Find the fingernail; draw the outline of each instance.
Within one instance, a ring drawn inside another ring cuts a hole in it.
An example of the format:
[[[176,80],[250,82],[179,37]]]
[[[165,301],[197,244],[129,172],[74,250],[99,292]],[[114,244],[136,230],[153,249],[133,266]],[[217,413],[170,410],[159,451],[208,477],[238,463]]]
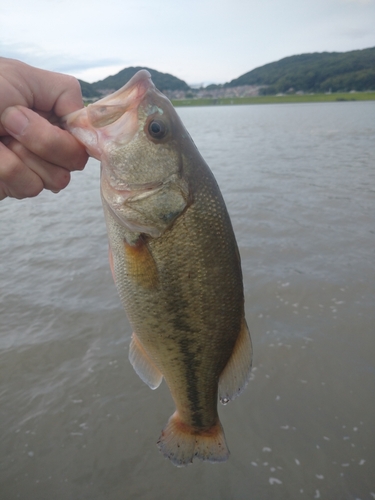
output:
[[[23,134],[25,130],[29,123],[28,119],[18,108],[14,107],[10,107],[3,112],[1,119],[2,123],[4,127],[7,131],[9,133],[13,136],[19,136]]]

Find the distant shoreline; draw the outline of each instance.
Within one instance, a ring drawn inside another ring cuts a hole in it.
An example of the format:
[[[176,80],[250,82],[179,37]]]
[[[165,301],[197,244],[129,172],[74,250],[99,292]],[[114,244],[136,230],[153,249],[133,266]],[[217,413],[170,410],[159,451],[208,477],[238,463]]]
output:
[[[272,95],[245,97],[219,98],[204,98],[172,99],[172,103],[175,107],[225,105],[258,104],[298,103],[342,102],[363,101],[371,101],[375,100],[375,91],[371,92],[350,92],[319,94],[298,94]]]

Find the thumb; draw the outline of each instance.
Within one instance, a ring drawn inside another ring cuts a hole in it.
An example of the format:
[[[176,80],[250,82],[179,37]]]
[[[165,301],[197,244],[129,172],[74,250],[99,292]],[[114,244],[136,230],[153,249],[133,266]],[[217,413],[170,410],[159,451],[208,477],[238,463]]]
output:
[[[85,166],[87,159],[87,154],[83,146],[69,133],[52,124],[47,120],[38,114],[31,110],[22,106],[13,106],[6,109],[1,116],[1,121],[3,126],[7,133],[16,139],[26,148],[42,159],[53,164],[72,170],[80,170]]]

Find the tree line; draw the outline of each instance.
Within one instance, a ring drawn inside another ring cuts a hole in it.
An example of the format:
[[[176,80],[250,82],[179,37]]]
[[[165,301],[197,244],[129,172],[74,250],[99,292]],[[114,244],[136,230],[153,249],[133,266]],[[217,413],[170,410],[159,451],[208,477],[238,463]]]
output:
[[[320,92],[328,92],[349,91],[353,90],[362,91],[375,89],[375,47],[372,48],[341,53],[333,52],[314,53],[291,56],[255,69],[224,85],[230,87],[245,85],[254,85],[263,86],[259,92],[265,94],[285,93],[289,91]]]

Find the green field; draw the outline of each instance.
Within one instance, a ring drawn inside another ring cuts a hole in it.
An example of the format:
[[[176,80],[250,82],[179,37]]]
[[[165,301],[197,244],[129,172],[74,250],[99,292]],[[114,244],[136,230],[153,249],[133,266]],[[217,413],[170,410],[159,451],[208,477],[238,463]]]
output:
[[[278,96],[274,95],[250,97],[220,98],[214,99],[206,98],[198,99],[190,99],[172,100],[173,106],[199,106],[222,105],[260,104],[291,103],[303,103],[326,102],[362,101],[375,100],[375,91],[373,92],[337,93],[325,94],[308,94],[298,95],[294,94]]]

